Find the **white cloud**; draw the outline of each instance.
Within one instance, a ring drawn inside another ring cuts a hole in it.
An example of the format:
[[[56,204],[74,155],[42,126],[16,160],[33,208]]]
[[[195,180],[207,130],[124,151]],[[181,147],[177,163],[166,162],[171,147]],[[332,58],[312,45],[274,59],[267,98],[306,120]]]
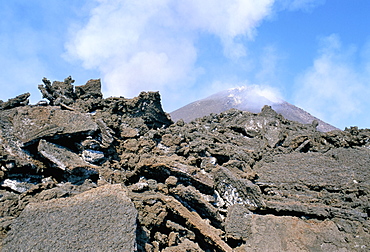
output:
[[[201,70],[195,67],[197,59],[197,50],[195,44],[200,33],[212,34],[219,38],[224,48],[225,56],[235,59],[246,55],[246,49],[240,41],[244,39],[253,39],[256,28],[263,19],[270,14],[274,0],[262,0],[258,1],[246,0],[232,0],[228,1],[216,0],[206,0],[202,1],[194,0],[185,1],[163,0],[144,0],[140,1],[128,0],[97,0],[97,5],[91,10],[88,22],[79,29],[72,31],[71,39],[66,45],[66,58],[81,60],[86,69],[96,69],[100,71],[105,85],[105,94],[109,96],[117,96],[121,95],[129,97],[136,96],[141,90],[160,90],[163,96],[172,91],[185,89],[193,84],[194,80]]]
[[[338,127],[343,128],[351,125],[344,125],[343,121],[350,121],[361,127],[369,127],[370,121],[366,107],[370,107],[370,89],[369,85],[370,81],[370,73],[364,68],[358,67],[367,64],[355,64],[358,56],[358,51],[353,47],[344,47],[337,35],[331,35],[322,39],[318,57],[314,61],[312,66],[297,78],[296,84],[297,86],[297,91],[294,103],[324,120]],[[365,59],[369,62],[369,59]]]
[[[218,92],[226,90],[226,89],[231,90],[237,90],[242,100],[246,103],[253,103],[260,109],[265,105],[271,105],[275,103],[280,103],[283,101],[283,97],[278,88],[267,85],[261,85],[253,84],[246,80],[241,82],[232,82],[234,81],[226,82],[216,81],[212,83],[212,88],[213,92]],[[261,98],[264,98],[262,102]],[[268,101],[268,103],[264,102]]]
[[[270,85],[279,86],[280,82],[279,79],[279,75],[282,70],[281,69],[283,64],[282,63],[284,58],[281,52],[274,46],[269,45],[265,47],[259,57],[259,62],[255,65],[259,66],[255,75],[256,82],[262,85]]]
[[[259,85],[254,87],[254,90],[256,94],[265,98],[269,100],[273,103],[281,103],[283,100],[279,90],[275,88],[268,86],[263,86]]]
[[[261,21],[271,13],[272,7],[274,0],[262,0],[258,1],[244,0],[232,0],[228,1],[216,0],[206,0],[202,1],[194,0],[189,1],[183,1],[180,6],[179,11],[184,14],[184,20],[189,23],[185,24],[195,30],[203,30],[218,36],[221,40],[224,47],[224,51],[225,55],[231,58],[238,58],[246,55],[246,50],[241,42],[239,43],[234,39],[246,36],[249,39],[253,39],[255,34],[255,30]]]

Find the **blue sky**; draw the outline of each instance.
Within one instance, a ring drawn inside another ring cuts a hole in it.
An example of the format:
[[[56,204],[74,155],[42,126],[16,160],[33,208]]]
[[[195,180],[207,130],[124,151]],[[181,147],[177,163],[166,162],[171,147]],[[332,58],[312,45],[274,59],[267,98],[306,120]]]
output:
[[[63,0],[0,0],[0,65],[2,74],[0,80],[0,99],[5,100],[25,92],[31,92],[31,102],[35,103],[42,98],[37,88],[44,76],[52,80],[62,80],[70,74],[76,81],[76,85],[83,85],[88,79],[102,78],[104,97],[113,96],[135,97],[141,91],[160,91],[164,109],[169,112],[195,100],[200,99],[227,88],[245,85],[259,85],[259,88],[302,108],[314,115],[340,128],[356,125],[362,128],[370,128],[370,20],[368,16],[370,0],[229,0],[188,0],[184,1],[166,0]]]

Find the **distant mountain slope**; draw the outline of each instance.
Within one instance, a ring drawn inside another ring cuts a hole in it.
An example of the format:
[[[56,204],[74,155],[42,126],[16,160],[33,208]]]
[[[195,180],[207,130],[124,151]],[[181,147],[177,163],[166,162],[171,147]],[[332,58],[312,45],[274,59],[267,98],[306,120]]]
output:
[[[282,114],[287,119],[299,122],[305,124],[311,124],[313,120],[317,120],[319,124],[317,128],[319,131],[326,132],[339,129],[315,117],[309,113],[285,101],[277,99],[272,96],[270,97],[260,92],[256,91],[254,87],[241,87],[239,88],[234,88],[222,91],[203,99],[193,102],[170,113],[172,120],[176,121],[182,118],[185,122],[189,122],[197,118],[205,116],[214,113],[219,113],[233,108],[251,112],[258,113],[264,105],[269,105],[278,113]]]

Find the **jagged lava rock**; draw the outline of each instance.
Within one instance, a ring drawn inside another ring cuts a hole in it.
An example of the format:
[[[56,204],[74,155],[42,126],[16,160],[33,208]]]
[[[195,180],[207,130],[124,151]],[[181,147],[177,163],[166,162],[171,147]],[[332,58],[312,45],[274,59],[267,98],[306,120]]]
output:
[[[0,239],[4,239],[4,248],[9,251],[21,246],[39,248],[36,241],[46,242],[45,237],[65,250],[72,245],[61,238],[62,245],[57,240],[60,234],[68,237],[79,228],[86,234],[93,234],[94,241],[108,241],[112,248],[126,239],[129,251],[269,251],[367,251],[370,245],[370,202],[369,167],[370,130],[352,127],[343,131],[319,132],[317,122],[306,124],[288,120],[266,105],[258,114],[232,109],[219,114],[214,114],[186,123],[182,120],[173,123],[168,115],[162,110],[159,92],[144,92],[132,99],[121,97],[102,98],[100,80],[90,80],[85,85],[75,86],[72,78],[68,77],[62,82],[54,82],[44,79],[40,89],[46,101],[27,106],[27,95],[18,97],[0,108]],[[73,239],[73,250],[90,248],[78,233]],[[129,222],[130,232],[120,225],[125,221],[117,218],[135,210],[138,216],[130,214]],[[117,221],[106,226],[98,216]],[[45,236],[37,226],[53,231]],[[135,205],[130,207],[126,195]],[[30,241],[24,238],[30,231]],[[101,250],[121,250],[105,247]],[[95,223],[99,228],[91,230]],[[124,185],[121,190],[117,184]]]
[[[14,98],[10,99],[6,102],[2,102],[4,101],[0,100],[0,110],[4,110],[20,106],[23,106],[28,105],[29,101],[28,99],[30,95],[30,93],[25,93],[23,94],[18,96]]]

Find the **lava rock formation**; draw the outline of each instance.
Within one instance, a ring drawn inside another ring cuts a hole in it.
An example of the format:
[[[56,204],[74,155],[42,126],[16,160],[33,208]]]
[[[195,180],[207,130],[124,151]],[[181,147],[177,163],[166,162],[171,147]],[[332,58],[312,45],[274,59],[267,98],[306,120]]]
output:
[[[288,120],[266,105],[259,114],[232,109],[220,114],[212,114],[187,123],[181,120],[172,123],[170,116],[162,110],[159,92],[143,92],[133,100],[120,97],[102,98],[100,80],[91,80],[81,86],[73,86],[74,80],[69,76],[63,82],[44,80],[39,88],[45,100],[35,105],[28,105],[28,92],[0,104],[0,238],[2,251],[229,251],[367,251],[370,246],[370,183],[370,130],[352,127],[342,131],[319,132],[317,123],[303,124]]]

